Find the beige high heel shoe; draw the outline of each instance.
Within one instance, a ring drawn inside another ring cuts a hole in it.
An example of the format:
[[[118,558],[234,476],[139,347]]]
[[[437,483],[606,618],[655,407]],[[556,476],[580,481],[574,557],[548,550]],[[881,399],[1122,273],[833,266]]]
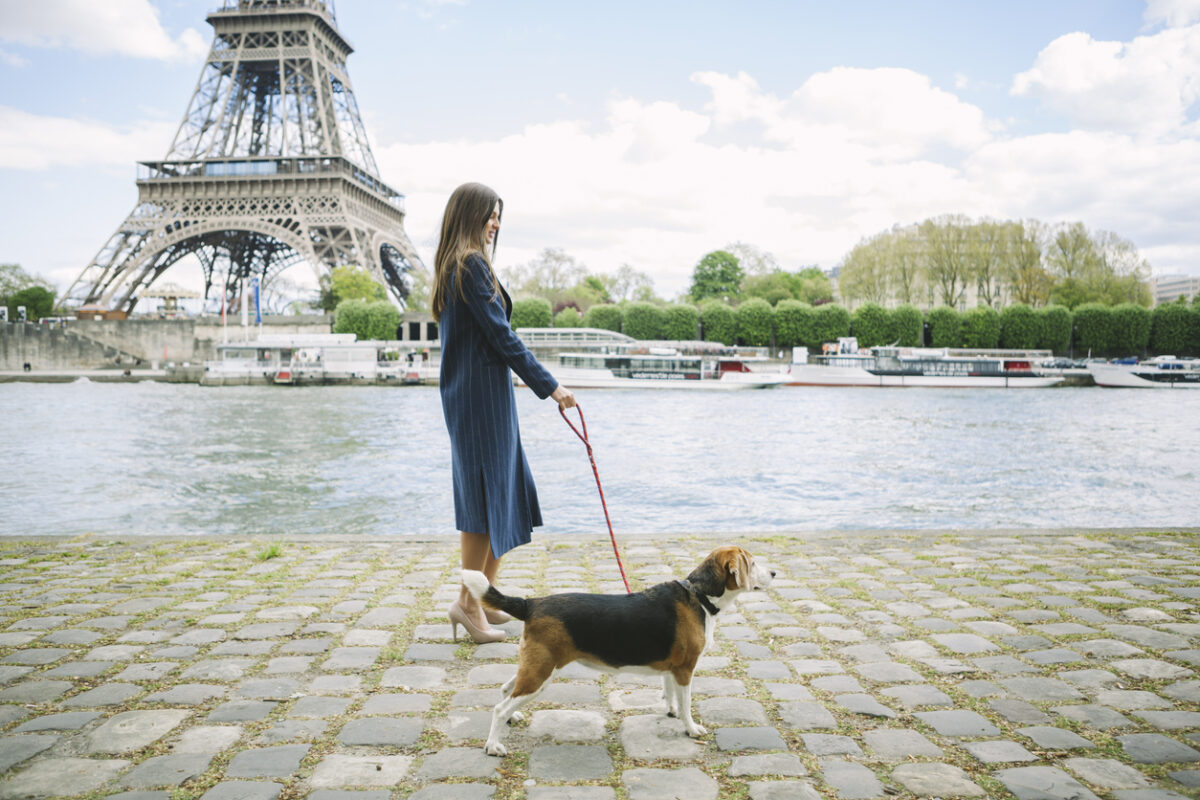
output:
[[[485,607],[484,609],[485,617],[490,625],[499,625],[512,621],[513,617],[507,613],[499,610]]]
[[[504,641],[506,635],[505,631],[494,629],[482,629],[476,626],[462,609],[457,600],[448,607],[447,614],[451,622],[453,639],[457,642],[457,629],[460,624],[475,642],[480,644]]]

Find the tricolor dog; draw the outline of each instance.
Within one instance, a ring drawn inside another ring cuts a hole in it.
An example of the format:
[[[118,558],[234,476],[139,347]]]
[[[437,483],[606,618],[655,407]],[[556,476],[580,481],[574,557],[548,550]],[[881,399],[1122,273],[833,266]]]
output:
[[[607,672],[661,673],[668,716],[681,716],[690,737],[704,736],[707,731],[693,720],[691,712],[691,679],[698,659],[713,639],[715,616],[733,603],[741,592],[766,588],[775,573],[755,564],[752,554],[738,546],[718,547],[684,580],[670,581],[630,595],[567,593],[527,599],[507,596],[499,592],[480,571],[463,570],[462,578],[469,591],[487,607],[499,609],[524,622],[516,675],[503,686],[503,699],[495,706],[485,750],[489,755],[504,756],[507,751],[500,741],[501,732],[520,707],[536,697],[552,674],[574,661]]]

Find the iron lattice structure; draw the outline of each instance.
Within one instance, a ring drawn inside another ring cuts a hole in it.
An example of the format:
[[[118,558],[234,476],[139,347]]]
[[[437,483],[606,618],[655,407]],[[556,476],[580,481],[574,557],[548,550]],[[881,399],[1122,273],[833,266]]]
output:
[[[337,29],[332,0],[225,0],[224,7],[207,16],[215,37],[188,108],[164,161],[139,162],[137,206],[67,291],[68,304],[98,304],[109,309],[131,311],[140,293],[184,256],[195,255],[203,268],[206,299],[216,282],[227,298],[236,293],[239,282],[257,274],[265,286],[281,271],[302,260],[312,265],[317,275],[340,264],[356,264],[369,270],[402,303],[408,294],[408,271],[424,268],[404,229],[404,196],[381,181],[347,74],[346,58],[353,50]]]

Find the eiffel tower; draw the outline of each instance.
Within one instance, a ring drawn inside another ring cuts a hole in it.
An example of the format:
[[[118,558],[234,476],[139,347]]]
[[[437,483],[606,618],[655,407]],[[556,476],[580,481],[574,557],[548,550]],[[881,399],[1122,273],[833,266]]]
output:
[[[215,283],[227,299],[239,294],[239,283],[257,275],[266,287],[275,275],[301,261],[309,262],[317,276],[338,265],[353,264],[366,268],[402,304],[408,295],[410,269],[425,269],[404,230],[404,196],[381,181],[345,67],[352,48],[336,27],[333,0],[224,0],[224,5],[206,18],[215,31],[212,46],[183,120],[164,161],[139,162],[137,206],[70,287],[65,300],[72,305],[97,304],[106,309],[132,311],[140,293],[183,257],[195,255],[203,269],[206,300]]]

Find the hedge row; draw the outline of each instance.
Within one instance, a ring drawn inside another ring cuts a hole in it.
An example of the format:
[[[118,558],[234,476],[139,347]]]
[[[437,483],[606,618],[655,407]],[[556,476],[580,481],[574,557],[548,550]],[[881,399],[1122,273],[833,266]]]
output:
[[[569,306],[553,316],[549,302],[539,299],[516,301],[512,317],[513,327],[589,327],[618,331],[641,340],[687,340],[699,338],[723,343],[784,348],[800,345],[816,350],[826,342],[853,335],[862,347],[885,345],[981,348],[1040,349],[1077,356],[1125,356],[1152,353],[1200,356],[1200,307],[1169,303],[1150,310],[1129,303],[1116,306],[1085,304],[1072,311],[1059,305],[1035,309],[1019,303],[998,311],[984,305],[964,312],[942,305],[924,314],[910,304],[891,309],[867,303],[851,312],[833,303],[814,307],[796,300],[781,300],[775,307],[755,297],[733,308],[720,300],[709,300],[697,308],[683,303],[663,306],[650,303],[598,304],[582,315]]]

